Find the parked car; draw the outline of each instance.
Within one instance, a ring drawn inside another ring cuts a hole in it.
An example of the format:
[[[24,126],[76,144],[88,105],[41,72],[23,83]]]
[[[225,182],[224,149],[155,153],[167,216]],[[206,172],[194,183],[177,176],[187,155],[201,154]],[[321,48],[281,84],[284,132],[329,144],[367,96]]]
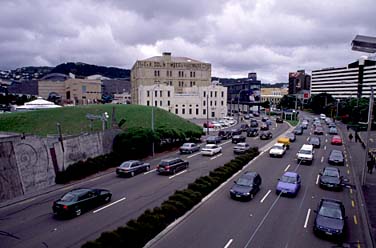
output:
[[[218,122],[221,126],[222,127],[226,127],[230,126],[230,123],[226,120],[222,120],[224,119],[218,121]]]
[[[157,172],[160,174],[174,174],[179,171],[186,169],[189,167],[189,162],[184,160],[180,158],[169,158],[161,160],[157,167]]]
[[[332,134],[337,135],[338,133],[337,128],[335,127],[330,127],[329,130],[329,134]]]
[[[226,131],[222,130],[218,132],[218,136],[221,137],[222,140],[226,140],[232,137],[232,135],[231,131]]]
[[[262,182],[261,176],[256,172],[251,172],[249,171],[245,173],[238,179],[230,190],[230,194],[231,198],[236,199],[243,199],[248,200],[253,199],[256,193],[260,190],[260,186]]]
[[[296,137],[294,133],[292,132],[288,133],[286,133],[285,136],[289,138],[291,142],[294,142],[296,139]]]
[[[253,119],[251,119],[250,122],[250,127],[258,127],[259,126],[257,120]]]
[[[309,138],[308,144],[313,145],[314,148],[320,148],[320,143],[321,145],[320,138],[316,136],[313,136]]]
[[[198,144],[192,143],[184,143],[179,149],[180,153],[182,154],[187,153],[191,153],[189,154],[196,152],[200,150],[200,146]]]
[[[301,126],[297,126],[293,131],[295,135],[302,135],[303,133],[303,128]]]
[[[267,140],[272,138],[272,133],[269,131],[264,131],[260,132],[260,139],[263,140]]]
[[[248,130],[249,126],[248,124],[241,124],[240,128],[242,132],[246,132]]]
[[[265,123],[262,123],[260,127],[260,130],[265,130],[263,131],[269,130],[269,125]]]
[[[214,128],[214,124],[210,122],[204,122],[203,125],[204,128]]]
[[[320,188],[323,188],[333,190],[338,190],[336,191],[342,190],[342,178],[344,178],[340,175],[340,171],[338,168],[334,167],[325,167],[321,173],[320,171],[320,175],[319,184]]]
[[[222,152],[222,147],[215,144],[208,144],[204,146],[201,150],[201,154],[204,155],[212,156],[214,155]]]
[[[239,135],[234,135],[232,138],[232,143],[233,143],[237,144],[235,143],[245,142],[246,138],[245,136]]]
[[[150,169],[150,163],[144,163],[138,160],[129,160],[131,161],[126,161],[116,168],[116,174],[119,176],[128,176],[132,177],[137,174],[143,172],[149,171]]]
[[[315,216],[313,231],[318,236],[324,236],[335,239],[341,241],[345,238],[346,227],[346,222],[345,209],[344,205],[341,201],[333,199],[329,199],[323,198],[325,199],[321,199],[318,208],[314,211],[316,214],[316,218]]]
[[[248,144],[244,142],[239,142],[241,143],[237,143],[234,147],[233,150],[234,154],[243,154],[249,150],[250,150],[251,146]]]
[[[280,194],[281,193],[288,196],[290,195],[295,197],[298,193],[301,187],[301,178],[299,174],[295,172],[285,172],[282,176],[278,181],[276,188],[276,194]]]
[[[279,117],[276,118],[276,123],[283,123],[283,118]]]
[[[77,188],[79,189],[74,189],[66,193],[58,200],[54,201],[52,209],[55,216],[62,217],[80,216],[84,212],[111,201],[112,194],[109,190],[103,189]]]
[[[342,138],[338,135],[334,135],[331,140],[331,144],[334,145],[342,145]]]
[[[252,127],[250,127],[247,131],[247,137],[254,137],[258,136],[258,128]]]
[[[314,130],[314,134],[321,135],[325,134],[324,133],[324,129],[320,126],[316,126]]]
[[[287,149],[286,145],[281,143],[277,143],[272,146],[272,147],[269,151],[270,158],[271,157],[283,157],[283,156],[285,153]]]
[[[207,136],[206,143],[209,144],[219,144],[221,142],[222,138],[219,136],[209,136],[208,138]]]
[[[338,150],[331,150],[330,154],[328,158],[328,163],[334,165],[344,165],[344,156],[342,151]]]

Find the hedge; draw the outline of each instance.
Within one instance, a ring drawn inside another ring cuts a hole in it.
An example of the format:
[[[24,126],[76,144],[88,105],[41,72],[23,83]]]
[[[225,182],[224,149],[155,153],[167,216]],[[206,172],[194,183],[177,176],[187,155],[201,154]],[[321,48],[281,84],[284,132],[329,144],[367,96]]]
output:
[[[198,178],[192,183],[190,183],[186,189],[178,190],[165,201],[161,205],[160,207],[156,207],[152,210],[147,210],[135,220],[130,220],[124,227],[120,227],[111,232],[105,232],[96,240],[87,242],[82,246],[83,248],[122,247],[142,247],[170,224],[178,218],[182,216],[186,213],[202,200],[207,195],[241,169],[251,160],[259,154],[258,148],[254,147],[250,151],[243,155],[238,156],[234,159],[220,167],[217,168],[210,172],[209,175]]]

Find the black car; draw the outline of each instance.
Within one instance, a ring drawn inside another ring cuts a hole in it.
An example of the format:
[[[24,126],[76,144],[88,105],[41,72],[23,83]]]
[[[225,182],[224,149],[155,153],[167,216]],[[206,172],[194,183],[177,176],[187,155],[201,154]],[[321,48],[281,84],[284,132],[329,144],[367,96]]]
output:
[[[277,117],[276,119],[276,123],[283,123],[283,119],[281,117]]]
[[[342,190],[342,177],[338,168],[334,167],[325,167],[321,173],[320,172],[319,186],[322,188],[333,190]]]
[[[186,153],[191,154],[200,150],[200,146],[198,144],[194,143],[184,143],[179,149],[180,153],[182,154]]]
[[[301,126],[297,126],[293,131],[295,135],[302,135],[303,133],[303,128]]]
[[[262,181],[261,176],[256,172],[251,172],[249,171],[245,173],[238,179],[230,190],[230,194],[231,198],[235,199],[244,200],[249,200],[253,199],[256,193],[260,190],[260,186]]]
[[[321,199],[317,210],[315,210],[316,215],[313,229],[314,233],[318,236],[324,236],[335,239],[341,241],[345,238],[346,224],[345,208],[342,202],[338,200],[332,199],[326,199]]]
[[[254,117],[259,117],[260,115],[260,113],[256,111],[255,111],[252,113]]]
[[[314,134],[323,135],[324,133],[324,129],[320,126],[316,126],[314,130]]]
[[[314,148],[320,148],[320,143],[321,145],[320,138],[316,136],[313,136],[309,138],[308,144],[313,145]]]
[[[292,132],[288,133],[287,132],[284,136],[289,138],[290,142],[294,142],[296,139],[296,137],[294,133]]]
[[[232,138],[232,143],[233,143],[237,144],[235,143],[245,142],[246,138],[245,136],[239,135],[234,135]]]
[[[248,130],[249,126],[248,124],[241,124],[240,129],[243,131],[241,132],[246,132]]]
[[[260,139],[263,140],[267,140],[272,138],[272,133],[269,131],[262,131],[264,132],[260,132]]]
[[[179,171],[186,169],[189,167],[189,162],[187,161],[185,161],[180,158],[167,158],[169,159],[165,159],[161,160],[157,167],[157,172],[160,174],[174,174]]]
[[[222,140],[226,140],[232,137],[232,135],[231,131],[226,131],[222,130],[218,132],[218,136],[221,137]]]
[[[242,134],[242,130],[239,128],[234,128],[236,129],[231,129],[230,131],[232,136],[237,135],[241,135]]]
[[[143,172],[149,171],[150,169],[150,163],[144,163],[138,160],[129,160],[131,161],[126,161],[116,168],[116,174],[119,176],[128,176],[132,177],[137,174]]]
[[[338,150],[332,150],[330,153],[328,160],[328,163],[334,165],[344,165],[344,156],[342,151]]]
[[[79,189],[74,189],[70,191],[65,194],[59,199],[54,202],[52,207],[54,215],[60,217],[80,216],[84,212],[94,208],[100,205],[110,202],[112,195],[109,190],[102,189],[77,188]]]
[[[257,120],[253,119],[251,119],[250,122],[250,127],[258,127],[259,126]]]
[[[252,127],[248,129],[247,132],[247,137],[254,137],[258,136],[258,130],[259,132],[258,128]]]
[[[261,121],[264,122],[265,122],[270,118],[263,116],[265,117],[262,117]]]
[[[265,122],[261,124],[260,129],[261,130],[265,130],[263,131],[268,130],[269,130],[269,125]]]
[[[206,143],[209,144],[219,144],[221,142],[222,138],[219,136],[209,136],[208,138],[207,136]]]

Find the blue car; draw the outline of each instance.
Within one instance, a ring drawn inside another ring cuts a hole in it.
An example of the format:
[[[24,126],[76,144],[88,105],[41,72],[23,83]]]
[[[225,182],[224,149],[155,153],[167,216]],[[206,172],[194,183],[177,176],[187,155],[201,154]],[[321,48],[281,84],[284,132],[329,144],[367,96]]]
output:
[[[279,181],[276,188],[276,194],[280,195],[281,191],[283,195],[290,196],[296,196],[299,191],[301,187],[301,178],[299,174],[295,172],[285,172],[279,180],[278,178]]]

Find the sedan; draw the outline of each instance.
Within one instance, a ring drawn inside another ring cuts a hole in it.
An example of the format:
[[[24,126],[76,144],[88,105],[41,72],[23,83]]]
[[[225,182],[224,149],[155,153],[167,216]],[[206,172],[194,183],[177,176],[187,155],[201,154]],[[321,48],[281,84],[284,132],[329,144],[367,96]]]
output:
[[[193,154],[191,153],[196,152],[200,150],[200,146],[198,144],[192,143],[184,143],[179,149],[179,150],[181,154],[186,153],[188,153]]]
[[[342,138],[338,135],[334,135],[331,140],[331,144],[334,145],[342,145]]]
[[[215,144],[209,144],[205,145],[205,147],[201,149],[201,154],[204,155],[212,156],[214,155],[222,152],[222,147],[219,146]]]
[[[263,122],[260,127],[260,130],[269,130],[269,125],[264,122]]]
[[[231,198],[236,199],[242,199],[249,200],[253,199],[256,193],[260,190],[260,186],[262,181],[261,176],[256,172],[251,172],[249,171],[244,174],[238,179],[230,190],[230,194]]]
[[[317,210],[315,210],[316,215],[314,223],[313,231],[317,236],[321,236],[321,235],[332,238],[337,239],[341,241],[344,239],[345,235],[346,224],[345,219],[346,219],[345,212],[345,208],[342,202],[337,200],[331,199],[327,199],[323,198],[325,199],[321,199]]]
[[[281,117],[277,117],[276,119],[276,123],[283,123],[283,119]]]
[[[209,144],[217,144],[221,142],[222,138],[218,136],[210,136],[206,139],[206,143]]]
[[[303,128],[301,126],[297,126],[299,127],[296,127],[293,131],[295,135],[302,135],[303,133]]]
[[[335,127],[330,127],[329,130],[329,134],[332,134],[337,135],[338,133],[337,128]]]
[[[328,162],[329,164],[338,165],[344,165],[344,156],[342,151],[338,150],[332,150],[330,153],[330,154],[328,158]]]
[[[320,188],[322,188],[332,190],[342,190],[342,176],[340,176],[340,172],[338,168],[334,167],[325,167],[321,173],[320,171],[320,175],[319,184]]]
[[[295,196],[297,195],[301,187],[301,178],[299,174],[295,172],[285,172],[279,180],[277,185],[276,188],[276,194],[280,194],[281,193],[288,196],[288,195]]]
[[[324,133],[324,131],[323,127],[320,126],[316,126],[314,130],[314,134],[321,135],[325,134]]]
[[[284,136],[289,138],[290,140],[290,142],[294,142],[296,139],[296,135],[292,132],[288,133],[287,132]]]
[[[316,136],[313,136],[309,138],[309,140],[308,144],[313,145],[314,148],[320,148],[320,138]]]
[[[262,131],[264,132],[260,132],[260,139],[263,140],[267,140],[272,138],[272,133],[269,131]]]
[[[65,194],[59,199],[54,202],[52,207],[54,215],[59,216],[79,216],[84,212],[94,208],[100,205],[110,202],[112,195],[109,190],[101,189],[78,188],[80,189],[75,189],[70,191]]]
[[[132,177],[137,174],[143,172],[149,171],[150,169],[150,163],[144,163],[140,161],[136,160],[129,160],[131,161],[126,161],[122,163],[119,167],[116,168],[116,174],[119,176],[128,176]]]
[[[245,136],[240,135],[236,135],[232,137],[232,143],[236,143],[234,144],[241,142],[245,142],[246,138]]]
[[[287,148],[285,144],[281,143],[277,143],[270,149],[269,154],[272,157],[283,157],[283,156],[286,152]]]
[[[241,143],[237,143],[234,147],[233,150],[234,154],[243,154],[249,150],[251,149],[249,148],[251,148],[249,144],[242,142]]]
[[[247,132],[247,137],[254,137],[258,136],[258,128],[252,127],[248,129]]]

